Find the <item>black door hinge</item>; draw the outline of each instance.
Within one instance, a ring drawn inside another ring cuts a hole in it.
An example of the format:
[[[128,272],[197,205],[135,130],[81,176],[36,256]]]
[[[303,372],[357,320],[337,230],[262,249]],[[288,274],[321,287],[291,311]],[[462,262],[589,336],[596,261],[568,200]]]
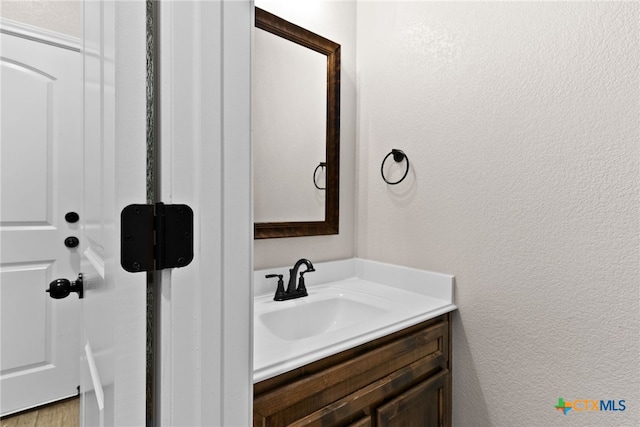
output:
[[[121,214],[121,265],[126,271],[135,272],[152,271],[187,266],[193,259],[193,211],[188,205],[166,205],[161,202],[154,205],[138,204],[130,205],[124,208]]]

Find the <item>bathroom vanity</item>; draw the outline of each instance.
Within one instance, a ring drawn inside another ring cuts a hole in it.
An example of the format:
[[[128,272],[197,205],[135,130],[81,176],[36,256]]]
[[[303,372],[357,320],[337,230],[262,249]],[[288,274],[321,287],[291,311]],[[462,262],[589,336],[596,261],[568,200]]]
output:
[[[383,426],[406,425],[447,426],[451,423],[451,344],[450,312],[456,309],[452,302],[453,276],[412,269],[358,259],[322,263],[316,263],[315,282],[312,274],[306,276],[309,296],[296,300],[280,302],[273,301],[273,295],[257,296],[254,301],[254,426]],[[271,270],[255,273],[256,292],[273,291],[274,284],[262,279],[266,273],[279,272]]]
[[[451,408],[451,383],[449,314],[445,314],[392,334],[255,384],[254,389],[254,426],[388,426],[401,425],[450,426]]]

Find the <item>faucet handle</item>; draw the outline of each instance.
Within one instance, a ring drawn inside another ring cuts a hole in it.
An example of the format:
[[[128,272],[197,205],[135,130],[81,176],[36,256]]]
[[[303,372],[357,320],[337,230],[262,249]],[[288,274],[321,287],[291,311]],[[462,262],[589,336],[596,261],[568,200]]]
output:
[[[269,274],[264,277],[266,278],[271,278],[278,277],[277,288],[276,293],[274,299],[276,299],[281,296],[285,293],[284,289],[283,280],[283,275],[281,274]]]
[[[298,283],[297,291],[304,294],[304,296],[308,295],[307,292],[305,284],[304,274],[309,272],[313,272],[316,270],[314,269],[308,269],[308,270],[301,272],[300,271],[300,275]]]

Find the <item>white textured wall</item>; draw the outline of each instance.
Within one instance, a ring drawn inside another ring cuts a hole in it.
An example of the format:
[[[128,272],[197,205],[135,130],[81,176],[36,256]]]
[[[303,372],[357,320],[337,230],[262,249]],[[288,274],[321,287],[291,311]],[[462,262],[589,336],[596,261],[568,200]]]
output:
[[[354,221],[355,199],[355,158],[356,112],[356,38],[356,3],[349,1],[315,0],[256,0],[255,5],[331,40],[341,45],[341,79],[340,178],[340,222],[338,235],[256,240],[254,246],[254,269],[262,269],[271,267],[293,265],[298,258],[305,257],[315,262],[353,257],[355,253],[355,228]],[[296,161],[283,155],[283,166],[288,161]]]
[[[67,1],[59,0],[3,0],[0,4],[0,17],[9,19],[52,31],[61,33],[76,37],[82,36],[82,4],[80,0],[71,0]]]
[[[640,426],[639,183],[639,6],[637,2],[364,2],[358,2],[358,153],[357,256],[456,275],[456,301],[460,309],[454,320],[454,425],[459,426]],[[620,413],[569,413],[566,417],[553,408],[558,399],[626,399],[627,411]],[[379,172],[381,160],[391,148],[404,149],[413,164],[408,180],[394,188],[384,185]]]

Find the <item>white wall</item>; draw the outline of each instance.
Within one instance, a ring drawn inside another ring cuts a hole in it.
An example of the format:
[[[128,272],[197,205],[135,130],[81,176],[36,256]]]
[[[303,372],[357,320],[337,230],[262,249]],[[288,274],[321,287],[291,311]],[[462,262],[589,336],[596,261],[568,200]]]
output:
[[[356,50],[356,28],[356,3],[349,1],[312,0],[301,2],[297,0],[256,0],[255,5],[333,41],[341,45],[341,74],[340,183],[340,222],[338,235],[256,240],[254,246],[254,269],[261,269],[279,266],[293,265],[298,258],[305,257],[315,262],[353,257],[355,253],[355,226],[354,221],[355,199],[355,156],[356,122]]]
[[[454,425],[461,426],[640,425],[639,302],[639,78],[638,3],[610,2],[358,2],[357,17],[358,109],[357,256],[365,258],[455,274],[458,311],[454,323]],[[569,413],[566,417],[553,408],[558,399],[626,399],[627,411],[619,413]],[[413,164],[407,180],[394,188],[386,186],[380,176],[380,161],[393,147],[404,150]]]
[[[0,17],[9,19],[56,32],[66,34],[75,37],[80,37],[82,34],[82,4],[80,0],[69,1],[53,0],[2,0],[0,7]]]

